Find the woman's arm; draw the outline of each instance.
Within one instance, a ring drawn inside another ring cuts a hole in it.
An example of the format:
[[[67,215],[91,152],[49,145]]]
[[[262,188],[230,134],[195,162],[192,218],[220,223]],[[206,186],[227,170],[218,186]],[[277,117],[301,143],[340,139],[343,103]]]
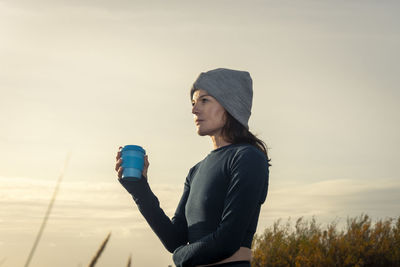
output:
[[[251,219],[260,208],[265,199],[268,186],[268,167],[266,158],[260,154],[249,151],[247,149],[236,155],[231,167],[231,179],[225,199],[223,211],[219,227],[212,233],[191,244],[179,246],[174,252],[173,259],[177,267],[203,265],[217,262],[231,256],[238,250],[245,235]]]
[[[187,224],[184,209],[190,189],[190,184],[188,181],[188,176],[185,182],[184,191],[173,218],[170,220],[169,218],[160,207],[158,199],[151,190],[147,180],[147,171],[149,164],[147,154],[145,157],[145,163],[141,179],[137,181],[128,181],[121,179],[123,170],[122,166],[121,152],[119,151],[116,158],[116,165],[115,169],[118,173],[119,181],[132,196],[142,214],[150,226],[159,238],[168,251],[172,253],[176,248],[188,242],[187,231]]]
[[[151,190],[146,178],[144,176],[138,181],[126,181],[122,179],[118,179],[124,187],[132,196],[140,211],[152,229],[159,238],[167,250],[172,253],[176,248],[188,242],[187,233],[187,224],[184,212],[184,208],[189,192],[189,186],[187,182],[185,182],[184,191],[173,218],[170,220],[169,218],[160,207],[158,199]]]

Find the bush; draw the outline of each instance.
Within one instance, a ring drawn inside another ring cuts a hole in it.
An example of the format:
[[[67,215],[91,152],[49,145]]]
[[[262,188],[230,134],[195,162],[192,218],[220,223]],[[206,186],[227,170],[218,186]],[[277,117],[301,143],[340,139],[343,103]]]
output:
[[[338,231],[336,222],[331,223],[323,230],[314,218],[310,221],[304,221],[302,217],[297,220],[293,229],[289,219],[285,225],[279,220],[271,227],[266,229],[262,235],[255,235],[253,243],[253,252],[252,267],[262,267],[266,266],[270,267],[287,266],[294,267],[345,266],[353,266],[357,267],[368,266],[400,266],[400,217],[396,220],[392,219],[380,220],[373,225],[368,215],[362,215],[355,218],[348,218],[346,230]]]

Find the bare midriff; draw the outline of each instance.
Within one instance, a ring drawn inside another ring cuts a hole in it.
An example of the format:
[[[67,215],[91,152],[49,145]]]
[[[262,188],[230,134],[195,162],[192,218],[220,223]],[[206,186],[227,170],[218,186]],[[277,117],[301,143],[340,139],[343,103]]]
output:
[[[252,253],[250,248],[244,247],[240,247],[233,255],[223,260],[212,264],[204,265],[199,265],[196,267],[205,266],[211,266],[224,263],[238,261],[250,261]]]

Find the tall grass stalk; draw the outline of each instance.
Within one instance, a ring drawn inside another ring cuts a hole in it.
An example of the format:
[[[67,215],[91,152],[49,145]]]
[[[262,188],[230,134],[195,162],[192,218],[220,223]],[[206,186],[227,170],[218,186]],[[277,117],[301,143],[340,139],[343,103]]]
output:
[[[37,234],[36,238],[24,266],[28,267],[33,257],[40,240],[46,225],[52,209],[54,203],[59,190],[60,185],[65,173],[70,157],[70,153],[68,153],[62,170],[57,181],[52,197],[50,201],[46,212],[39,230]]]
[[[127,267],[131,267],[131,259],[132,255],[130,254],[127,265]]]
[[[94,267],[97,261],[103,252],[108,242],[111,235],[111,232],[110,232],[102,243],[100,247],[93,258],[92,259],[89,265],[89,267]]]

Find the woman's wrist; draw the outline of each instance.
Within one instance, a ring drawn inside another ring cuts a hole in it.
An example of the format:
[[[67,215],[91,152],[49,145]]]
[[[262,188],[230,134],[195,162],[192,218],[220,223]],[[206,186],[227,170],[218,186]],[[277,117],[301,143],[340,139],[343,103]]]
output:
[[[136,202],[145,197],[145,196],[150,189],[147,181],[147,177],[143,176],[139,179],[135,181],[130,181],[122,179],[119,179],[119,181],[124,188],[132,195],[135,201]]]

